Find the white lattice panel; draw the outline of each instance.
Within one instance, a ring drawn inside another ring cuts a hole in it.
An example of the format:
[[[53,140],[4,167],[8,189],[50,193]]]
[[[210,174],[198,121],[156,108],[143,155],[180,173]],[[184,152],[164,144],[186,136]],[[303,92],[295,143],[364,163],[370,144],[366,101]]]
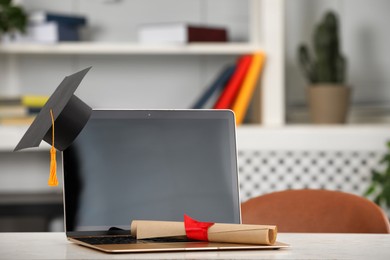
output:
[[[300,189],[305,188],[337,190],[362,195],[369,185],[371,177],[371,169],[378,168],[378,162],[383,155],[383,151],[275,151],[239,150],[239,161],[240,183],[241,200],[244,201],[252,197],[276,191],[288,189]]]

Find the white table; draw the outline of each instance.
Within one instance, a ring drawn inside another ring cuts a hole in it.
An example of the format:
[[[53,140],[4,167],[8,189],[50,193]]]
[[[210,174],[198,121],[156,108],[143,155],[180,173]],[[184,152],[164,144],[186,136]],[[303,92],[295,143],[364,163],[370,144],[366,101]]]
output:
[[[10,260],[17,259],[367,259],[372,260],[383,259],[390,260],[390,235],[382,234],[302,234],[284,233],[278,234],[278,241],[284,242],[291,245],[289,249],[271,250],[243,251],[224,251],[194,252],[131,254],[106,254],[68,242],[64,233],[0,233],[0,259],[6,259]]]

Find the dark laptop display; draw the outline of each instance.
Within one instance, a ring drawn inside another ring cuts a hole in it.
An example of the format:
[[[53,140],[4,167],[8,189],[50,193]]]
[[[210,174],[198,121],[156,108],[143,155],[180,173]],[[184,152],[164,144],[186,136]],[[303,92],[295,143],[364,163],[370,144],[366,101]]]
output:
[[[78,231],[105,231],[115,228],[128,230],[133,219],[154,220],[183,221],[183,213],[203,221],[240,223],[240,217],[234,117],[231,111],[215,111],[187,110],[179,111],[161,110],[157,111],[113,110],[94,110],[89,121],[72,145],[63,152],[64,188],[67,235],[74,233],[84,233]]]

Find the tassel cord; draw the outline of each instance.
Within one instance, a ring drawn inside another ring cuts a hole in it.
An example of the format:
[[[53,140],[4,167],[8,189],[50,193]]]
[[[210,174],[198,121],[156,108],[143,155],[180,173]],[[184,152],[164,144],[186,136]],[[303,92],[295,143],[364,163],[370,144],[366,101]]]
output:
[[[54,118],[52,109],[50,109],[50,113],[52,122],[52,146],[50,150],[51,157],[50,162],[50,175],[48,181],[48,185],[51,186],[58,186],[58,181],[56,171],[57,167],[56,160],[56,150],[54,145],[55,143],[55,133]]]

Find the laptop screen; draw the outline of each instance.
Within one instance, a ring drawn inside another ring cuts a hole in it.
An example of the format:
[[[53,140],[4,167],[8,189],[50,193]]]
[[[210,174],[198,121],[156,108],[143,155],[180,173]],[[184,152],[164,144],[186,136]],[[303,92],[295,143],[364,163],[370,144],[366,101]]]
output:
[[[63,164],[66,231],[106,231],[113,227],[128,230],[132,220],[150,220],[183,221],[183,215],[187,214],[201,221],[240,223],[240,212],[234,115],[231,111],[223,110],[104,110],[94,110],[88,123],[70,147],[63,151]]]

